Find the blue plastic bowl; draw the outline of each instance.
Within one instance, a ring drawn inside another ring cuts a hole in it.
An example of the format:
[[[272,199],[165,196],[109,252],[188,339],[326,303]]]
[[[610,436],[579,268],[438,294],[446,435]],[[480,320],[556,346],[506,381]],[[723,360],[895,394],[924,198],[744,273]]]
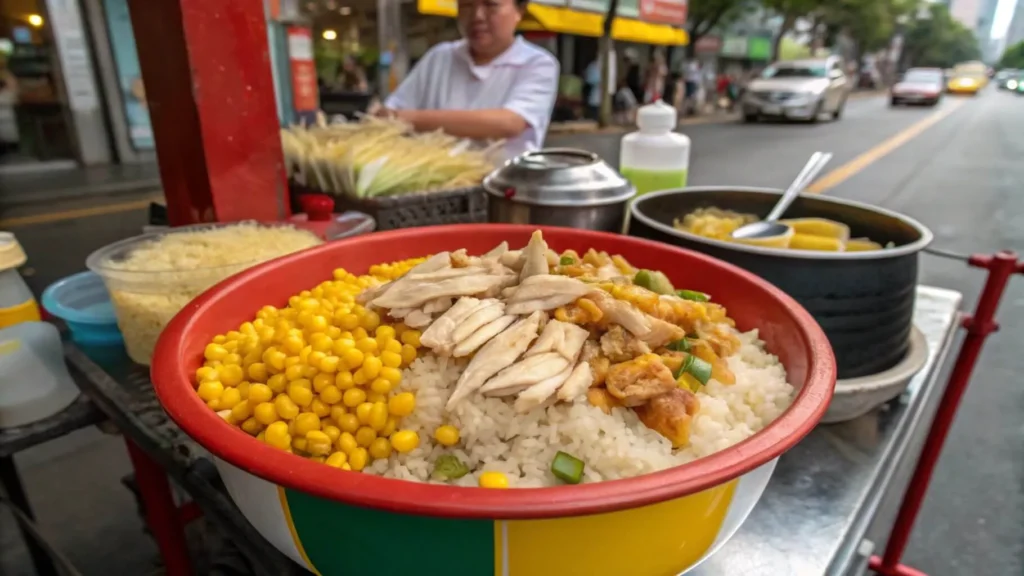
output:
[[[117,326],[117,321],[109,294],[100,276],[90,271],[86,271],[62,279],[49,286],[42,294],[42,305],[48,313],[63,320],[69,328],[71,338],[76,344],[98,346],[106,346],[123,344],[123,338]]]

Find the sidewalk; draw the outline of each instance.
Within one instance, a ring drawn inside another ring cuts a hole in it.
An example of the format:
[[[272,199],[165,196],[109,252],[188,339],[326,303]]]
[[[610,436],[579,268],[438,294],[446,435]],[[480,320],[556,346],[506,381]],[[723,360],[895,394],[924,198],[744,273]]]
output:
[[[0,174],[0,208],[8,208],[33,204],[40,204],[65,200],[113,196],[160,190],[161,185],[157,163],[125,165],[114,164],[94,167],[32,173]]]

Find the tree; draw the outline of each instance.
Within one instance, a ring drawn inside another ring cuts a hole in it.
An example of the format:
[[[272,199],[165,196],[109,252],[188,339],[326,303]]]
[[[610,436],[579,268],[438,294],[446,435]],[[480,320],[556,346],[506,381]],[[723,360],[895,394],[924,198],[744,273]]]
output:
[[[689,42],[686,47],[686,57],[693,57],[696,44],[699,39],[705,36],[718,26],[723,26],[733,21],[753,5],[753,0],[694,0],[688,4],[688,14],[687,19]]]
[[[962,62],[981,59],[981,52],[973,32],[951,16],[946,6],[932,3],[924,13],[926,17],[913,20],[907,28],[903,53],[903,64],[907,66],[948,68]]]
[[[773,41],[771,57],[772,61],[777,60],[779,53],[779,47],[784,36],[793,30],[797,20],[809,17],[821,7],[822,0],[762,0],[762,5],[766,8],[775,12],[783,18],[782,22]]]
[[[599,92],[601,96],[598,114],[598,124],[603,127],[611,124],[612,110],[612,99],[609,93],[609,88],[617,79],[608,77],[609,64],[614,48],[612,29],[618,8],[619,0],[610,0],[607,12],[603,22],[602,36],[599,40],[598,64],[600,72]]]
[[[998,68],[1024,69],[1024,40],[1007,48],[1004,52],[998,63]]]

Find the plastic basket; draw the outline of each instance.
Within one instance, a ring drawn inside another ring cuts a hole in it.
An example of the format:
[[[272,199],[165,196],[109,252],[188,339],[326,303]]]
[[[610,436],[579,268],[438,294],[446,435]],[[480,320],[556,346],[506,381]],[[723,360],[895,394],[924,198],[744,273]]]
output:
[[[485,222],[487,218],[487,197],[482,186],[475,186],[455,189],[420,192],[375,198],[357,199],[345,196],[334,196],[336,213],[352,210],[371,215],[377,221],[377,230],[381,231],[413,227],[448,224]],[[320,192],[292,182],[291,189],[294,205],[298,205],[298,197],[303,194]]]

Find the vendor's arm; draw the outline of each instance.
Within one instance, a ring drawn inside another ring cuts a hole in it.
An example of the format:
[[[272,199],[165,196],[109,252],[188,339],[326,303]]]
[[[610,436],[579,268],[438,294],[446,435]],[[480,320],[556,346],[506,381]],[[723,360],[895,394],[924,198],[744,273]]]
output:
[[[515,84],[509,91],[502,108],[474,110],[459,110],[419,109],[415,106],[404,105],[411,99],[412,91],[421,88],[414,85],[411,75],[387,104],[399,118],[411,124],[419,131],[430,131],[439,129],[454,136],[475,139],[508,139],[516,137],[528,130],[546,132],[557,94],[559,69],[557,61],[551,57],[539,59],[522,68]],[[409,85],[409,95],[403,95],[401,90]],[[425,84],[426,79],[420,79],[418,84]]]

